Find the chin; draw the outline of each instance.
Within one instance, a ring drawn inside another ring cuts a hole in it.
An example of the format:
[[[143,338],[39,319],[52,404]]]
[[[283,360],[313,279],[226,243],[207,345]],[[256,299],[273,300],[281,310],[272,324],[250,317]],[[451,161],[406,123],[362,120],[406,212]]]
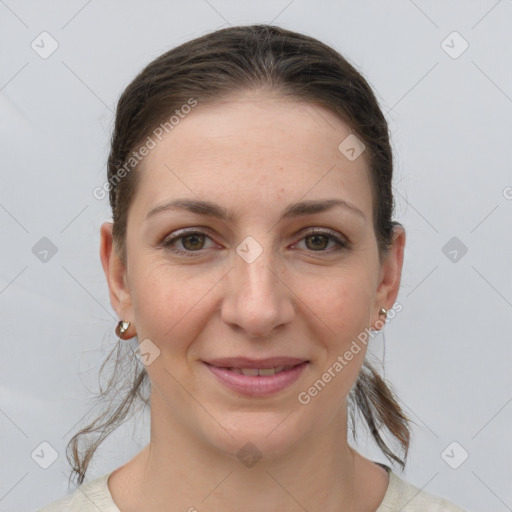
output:
[[[287,417],[289,412],[264,411],[252,412],[238,412],[230,416],[224,416],[225,420],[222,423],[223,429],[219,425],[214,429],[205,427],[203,434],[210,445],[213,449],[244,462],[244,460],[268,460],[277,459],[290,452],[303,440],[307,434],[303,420],[299,422],[296,418],[292,418],[293,414]]]

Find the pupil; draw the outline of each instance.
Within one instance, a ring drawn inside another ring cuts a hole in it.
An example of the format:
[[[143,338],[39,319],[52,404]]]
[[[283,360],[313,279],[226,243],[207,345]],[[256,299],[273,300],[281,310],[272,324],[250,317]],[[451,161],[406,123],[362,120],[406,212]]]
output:
[[[200,246],[201,244],[200,236],[201,237],[204,235],[195,234],[191,234],[193,235],[188,235],[188,236],[184,238],[184,242],[192,240],[192,247],[187,247],[187,245],[185,242],[184,246],[190,249],[191,248],[199,248],[195,246],[198,242]]]
[[[317,244],[315,243],[317,242],[322,239],[323,239],[324,243],[323,244],[322,243],[320,249],[325,248],[326,237],[324,235],[320,235],[316,234],[317,235],[312,235],[309,237],[307,237],[311,240],[315,240],[317,241],[313,243],[314,246],[315,244],[317,248],[319,248]]]

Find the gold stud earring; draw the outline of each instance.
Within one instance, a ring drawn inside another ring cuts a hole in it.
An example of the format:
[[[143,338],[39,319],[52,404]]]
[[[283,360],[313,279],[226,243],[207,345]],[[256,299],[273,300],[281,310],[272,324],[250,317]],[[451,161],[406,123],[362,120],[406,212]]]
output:
[[[124,335],[130,327],[131,323],[128,321],[121,320],[118,323],[115,330],[117,336],[122,339],[125,339]]]
[[[387,310],[384,308],[380,308],[379,312],[379,316],[381,317],[383,316],[385,321],[387,314]],[[371,329],[375,331],[380,331],[382,327],[378,329],[376,329],[372,327]],[[382,320],[377,321],[380,322],[382,322]]]

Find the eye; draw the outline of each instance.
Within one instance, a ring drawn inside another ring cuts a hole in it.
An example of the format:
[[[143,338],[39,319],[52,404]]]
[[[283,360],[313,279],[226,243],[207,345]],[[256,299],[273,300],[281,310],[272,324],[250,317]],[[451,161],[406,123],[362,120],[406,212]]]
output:
[[[171,251],[183,255],[194,256],[190,253],[199,252],[206,247],[204,247],[206,239],[212,240],[205,232],[196,230],[192,231],[181,230],[167,237],[161,242],[160,246]],[[180,243],[183,248],[176,248],[176,243]]]
[[[305,236],[301,239],[301,243],[304,240],[307,249],[313,252],[332,252],[349,249],[349,243],[342,240],[340,238],[334,231],[328,230],[321,228],[315,228],[306,233]],[[333,250],[325,250],[330,242],[335,244]]]

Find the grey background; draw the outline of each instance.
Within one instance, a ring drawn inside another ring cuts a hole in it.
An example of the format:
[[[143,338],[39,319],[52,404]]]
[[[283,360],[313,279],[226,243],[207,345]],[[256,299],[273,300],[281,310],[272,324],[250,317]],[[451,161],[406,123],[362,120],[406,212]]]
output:
[[[64,448],[71,435],[82,425],[91,405],[91,392],[97,391],[97,369],[116,340],[113,330],[116,323],[98,254],[100,224],[110,218],[107,198],[97,201],[91,191],[105,182],[105,165],[116,102],[124,87],[143,66],[164,51],[194,37],[228,25],[270,22],[317,37],[338,49],[361,70],[375,90],[390,125],[395,156],[396,219],[404,224],[408,236],[401,290],[398,299],[404,308],[371,343],[371,351],[385,363],[385,377],[392,382],[407,413],[414,419],[412,444],[405,479],[430,493],[442,495],[471,511],[512,511],[512,379],[511,364],[512,274],[512,173],[510,160],[512,105],[512,1],[498,1],[276,1],[192,0],[187,2],[131,1],[0,1],[0,87],[1,145],[0,230],[1,235],[0,296],[2,353],[0,391],[0,511],[31,511],[70,492]],[[148,414],[144,414],[117,430],[99,451],[88,476],[88,481],[125,463],[148,441]],[[388,463],[385,458],[363,435],[357,449],[368,457]],[[44,59],[31,46],[32,41],[49,51],[51,42],[44,30],[59,43],[56,52]],[[59,456],[46,470],[40,466],[52,451],[43,442],[49,443]],[[47,236],[58,252],[42,253]]]

